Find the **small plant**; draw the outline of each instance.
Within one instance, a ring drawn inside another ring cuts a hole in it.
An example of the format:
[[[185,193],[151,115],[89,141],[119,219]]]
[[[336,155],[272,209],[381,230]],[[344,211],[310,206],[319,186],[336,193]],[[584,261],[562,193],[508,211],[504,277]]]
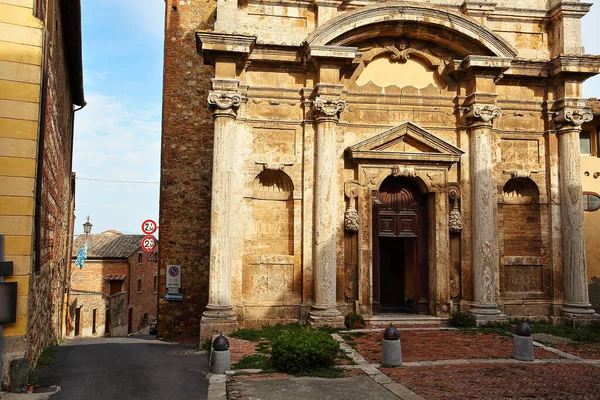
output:
[[[474,315],[468,312],[454,311],[456,312],[451,312],[449,322],[450,326],[457,327],[464,327],[462,328],[471,327],[476,327],[476,320]]]
[[[238,370],[241,369],[260,369],[264,371],[271,369],[271,364],[269,359],[267,356],[260,354],[253,354],[251,355],[246,355],[239,360],[239,362],[233,365],[233,368]]]
[[[328,334],[316,329],[305,328],[283,332],[271,342],[272,347],[271,354],[271,362],[274,367],[284,372],[294,374],[298,374],[330,368],[334,365],[339,351],[339,344]]]
[[[200,345],[200,350],[203,351],[210,351],[212,346],[212,343],[211,338],[206,338]]]
[[[363,317],[359,314],[354,312],[349,312],[345,317],[344,321],[346,328],[351,329],[356,329],[363,328],[365,325],[365,321]]]
[[[46,347],[38,357],[37,363],[35,368],[38,369],[51,367],[54,363],[56,359],[57,346],[51,345],[53,346]]]

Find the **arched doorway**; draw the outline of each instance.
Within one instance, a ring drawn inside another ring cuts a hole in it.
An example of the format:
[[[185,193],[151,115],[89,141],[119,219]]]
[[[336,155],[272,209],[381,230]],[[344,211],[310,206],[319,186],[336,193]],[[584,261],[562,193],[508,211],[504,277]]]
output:
[[[379,190],[373,192],[373,313],[407,312],[425,314],[429,313],[427,259],[427,211],[426,198],[415,182],[408,178],[390,176],[382,182]]]

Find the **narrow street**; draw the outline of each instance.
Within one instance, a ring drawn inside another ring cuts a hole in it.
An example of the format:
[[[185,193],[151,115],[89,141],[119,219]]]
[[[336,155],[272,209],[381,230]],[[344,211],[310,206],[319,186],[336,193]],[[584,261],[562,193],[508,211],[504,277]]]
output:
[[[51,400],[140,399],[201,399],[207,397],[208,381],[206,377],[208,363],[206,354],[198,353],[192,348],[158,341],[152,336],[138,336],[136,337],[76,339],[66,340],[58,349],[56,361],[53,367],[38,371],[38,382],[40,386],[60,385],[62,389],[59,393],[51,396]]]

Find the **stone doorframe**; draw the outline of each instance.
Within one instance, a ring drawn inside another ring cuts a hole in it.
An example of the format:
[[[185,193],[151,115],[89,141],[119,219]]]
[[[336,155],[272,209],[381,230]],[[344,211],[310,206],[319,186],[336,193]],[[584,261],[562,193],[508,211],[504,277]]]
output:
[[[374,190],[378,190],[384,180],[389,176],[403,176],[412,179],[421,190],[427,200],[427,217],[429,222],[428,239],[429,314],[436,316],[445,316],[452,310],[452,302],[450,296],[450,272],[449,197],[449,193],[456,188],[456,183],[448,183],[448,172],[450,165],[412,165],[389,163],[391,164],[365,164],[359,163],[357,167],[359,180],[346,181],[344,190],[352,208],[355,202],[358,216],[358,312],[372,316],[373,292],[373,217],[372,196]]]

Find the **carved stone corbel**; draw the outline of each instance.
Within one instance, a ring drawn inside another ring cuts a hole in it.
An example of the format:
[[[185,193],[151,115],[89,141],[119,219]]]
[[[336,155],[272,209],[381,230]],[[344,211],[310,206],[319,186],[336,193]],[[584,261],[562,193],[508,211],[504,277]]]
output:
[[[398,165],[391,167],[391,175],[395,177],[403,176],[404,177],[415,177],[418,175],[417,174],[414,168],[405,166]]]
[[[218,91],[210,91],[208,97],[208,103],[211,107],[213,111],[213,116],[216,116],[224,114],[229,114],[235,117],[237,108],[241,105],[242,101],[241,94],[236,92]]]
[[[344,215],[344,227],[345,231],[354,233],[358,231],[360,226],[358,213],[355,207],[354,203],[356,198],[357,198],[362,187],[358,181],[353,180],[345,182],[344,187],[344,193],[350,200],[348,207]]]
[[[463,225],[462,219],[458,204],[461,196],[461,191],[459,183],[450,183],[448,186],[448,195],[450,200],[453,204],[452,209],[449,214],[449,231],[453,233],[459,233],[462,231]]]
[[[466,109],[465,115],[466,119],[471,123],[480,122],[487,123],[491,123],[494,119],[499,118],[502,114],[501,108],[495,105],[491,104],[474,104]]]
[[[555,123],[559,126],[580,126],[584,123],[592,121],[593,117],[592,112],[588,109],[565,108],[554,113],[553,118]]]
[[[538,171],[517,170],[509,171],[510,170],[505,170],[504,169],[503,174],[508,175],[512,178],[531,178],[531,177],[533,173],[538,173]]]
[[[346,101],[342,99],[329,99],[318,96],[313,102],[313,107],[317,113],[319,113],[326,117],[338,117],[340,113],[346,109],[347,105]]]

